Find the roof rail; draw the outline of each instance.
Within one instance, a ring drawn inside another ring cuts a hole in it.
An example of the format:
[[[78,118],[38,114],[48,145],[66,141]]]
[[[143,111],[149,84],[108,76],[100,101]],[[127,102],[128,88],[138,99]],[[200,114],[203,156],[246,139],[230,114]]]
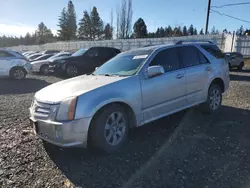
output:
[[[208,43],[213,44],[213,42],[208,40],[209,41],[197,40],[184,40],[182,41],[183,40],[176,42],[176,46],[177,45],[185,43]]]

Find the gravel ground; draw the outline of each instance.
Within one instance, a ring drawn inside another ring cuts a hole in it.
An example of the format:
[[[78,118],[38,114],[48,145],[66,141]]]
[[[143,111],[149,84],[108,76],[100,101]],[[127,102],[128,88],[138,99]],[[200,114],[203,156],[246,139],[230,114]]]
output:
[[[30,75],[25,81],[14,81],[6,79],[0,79],[0,182],[0,187],[193,187],[203,188],[216,187],[250,187],[250,84],[250,71],[232,72],[231,77],[230,89],[224,96],[223,106],[216,115],[204,115],[196,108],[176,114],[133,130],[129,136],[129,140],[120,151],[110,155],[96,154],[86,150],[77,148],[71,149],[64,149],[45,144],[34,136],[29,126],[28,115],[28,110],[35,92],[40,89],[52,83],[59,81],[61,79],[51,76]]]

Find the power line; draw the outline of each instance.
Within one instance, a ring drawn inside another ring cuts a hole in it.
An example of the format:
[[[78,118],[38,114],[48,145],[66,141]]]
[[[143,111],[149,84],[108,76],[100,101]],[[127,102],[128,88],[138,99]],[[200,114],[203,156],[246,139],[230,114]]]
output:
[[[217,8],[221,8],[225,7],[232,6],[245,5],[250,4],[250,2],[245,2],[241,3],[236,3],[230,4],[226,4],[219,6],[212,6],[210,7]]]
[[[246,23],[250,23],[250,21],[245,20],[232,16],[222,13],[221,13],[218,11],[211,9],[211,11],[216,13],[222,16],[224,16],[232,18],[236,20],[241,21]]]

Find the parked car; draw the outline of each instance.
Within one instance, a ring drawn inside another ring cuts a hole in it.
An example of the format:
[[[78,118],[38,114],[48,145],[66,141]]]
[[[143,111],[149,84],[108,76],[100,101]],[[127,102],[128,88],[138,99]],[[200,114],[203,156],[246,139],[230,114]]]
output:
[[[69,56],[73,54],[69,52],[62,52],[60,53],[59,53],[45,60],[34,61],[31,63],[32,67],[32,69],[31,67],[32,72],[39,72],[44,74],[48,74],[49,72],[49,63],[55,61],[55,60],[59,60],[60,58],[64,58]]]
[[[34,53],[36,54],[32,54],[28,56],[25,57],[30,61],[31,61],[43,55],[44,54],[38,53]]]
[[[35,131],[38,137],[50,143],[63,147],[82,146],[86,147],[90,145],[103,151],[107,152],[111,152],[120,148],[127,138],[129,128],[140,126],[155,120],[193,106],[200,105],[203,110],[211,113],[217,111],[221,105],[222,99],[222,94],[229,88],[229,69],[226,61],[224,55],[216,45],[211,43],[195,43],[185,44],[180,42],[175,45],[165,45],[148,47],[125,52],[118,55],[107,62],[100,67],[91,75],[84,75],[56,83],[46,87],[36,93],[32,104],[30,108],[30,116],[31,124]]]
[[[11,78],[20,80],[25,78],[28,73],[29,73],[31,65],[30,64],[26,58],[22,55],[11,50],[1,49],[0,50],[0,76],[3,77],[11,77]]]
[[[244,58],[242,54],[238,52],[229,52],[225,53],[225,54],[228,61],[230,69],[231,68],[236,68],[240,70],[242,70],[244,66]]]
[[[32,60],[33,61],[47,60],[49,58],[53,56],[53,54],[46,54],[42,55]]]
[[[41,54],[55,54],[61,52],[58,50],[44,50],[46,51],[42,51]]]
[[[82,74],[90,73],[94,71],[96,67],[100,66],[108,60],[120,53],[120,50],[116,49],[117,48],[103,47],[93,47],[89,49],[81,49],[76,52],[69,57],[64,58],[50,63],[50,70],[60,74],[62,73],[69,77],[73,77]]]

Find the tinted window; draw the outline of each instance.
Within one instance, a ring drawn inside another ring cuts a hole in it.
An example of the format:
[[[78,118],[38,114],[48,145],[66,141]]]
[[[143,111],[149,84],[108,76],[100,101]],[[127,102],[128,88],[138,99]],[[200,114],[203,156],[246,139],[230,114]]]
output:
[[[97,57],[99,55],[98,50],[97,48],[92,48],[88,50],[87,53],[89,57]]]
[[[5,51],[0,51],[0,57],[13,57],[13,55]]]
[[[209,62],[205,56],[200,52],[198,51],[199,58],[200,64],[205,64],[209,63]]]
[[[185,68],[193,66],[199,65],[200,63],[199,57],[197,49],[194,48],[196,47],[192,47],[188,46],[189,47],[180,47],[179,49],[182,60],[183,66]]]
[[[200,46],[212,55],[217,58],[220,59],[225,57],[224,53],[220,50],[218,46],[214,45],[202,45]]]
[[[179,69],[180,68],[179,57],[178,59],[177,49],[175,48],[170,49],[164,50],[158,53],[155,57],[150,64],[151,65],[149,66],[160,65],[164,68],[165,72],[167,72]]]

